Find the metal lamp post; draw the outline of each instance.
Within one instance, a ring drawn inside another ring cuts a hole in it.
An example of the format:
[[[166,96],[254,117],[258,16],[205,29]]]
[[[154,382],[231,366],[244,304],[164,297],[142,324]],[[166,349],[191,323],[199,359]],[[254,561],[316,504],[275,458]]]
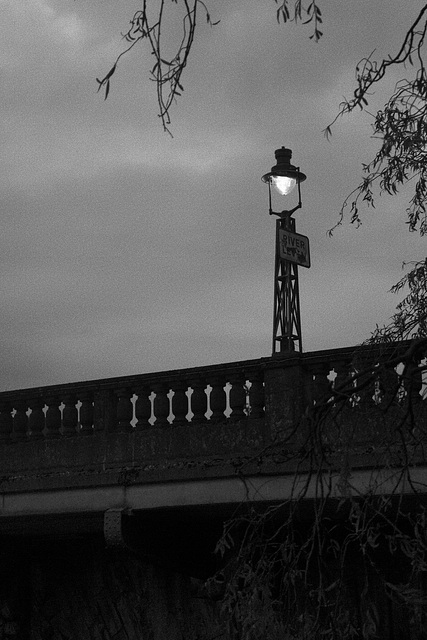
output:
[[[262,176],[262,180],[268,184],[269,190],[269,214],[277,216],[276,226],[274,296],[273,336],[272,353],[276,354],[297,351],[302,351],[302,341],[298,275],[298,266],[310,267],[309,243],[307,238],[296,233],[295,221],[292,215],[302,206],[300,184],[306,179],[306,175],[290,163],[292,153],[290,149],[283,147],[275,151],[276,165],[272,167],[270,172]],[[282,195],[288,195],[294,187],[298,186],[298,204],[290,210],[276,212],[272,210],[272,185]]]

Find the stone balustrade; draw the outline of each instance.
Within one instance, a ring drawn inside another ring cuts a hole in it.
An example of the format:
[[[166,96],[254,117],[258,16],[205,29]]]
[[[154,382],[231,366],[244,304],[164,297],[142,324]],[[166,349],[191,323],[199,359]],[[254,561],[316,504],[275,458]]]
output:
[[[0,392],[0,487],[8,490],[31,485],[30,478],[38,478],[36,485],[53,486],[58,482],[79,483],[100,481],[100,474],[104,474],[103,482],[134,472],[153,481],[163,478],[167,470],[169,479],[192,469],[194,473],[231,474],[240,465],[256,459],[259,452],[278,440],[285,440],[297,450],[307,436],[307,422],[303,419],[309,407],[336,401],[345,394],[339,424],[340,434],[331,426],[330,441],[337,443],[342,437],[344,423],[355,442],[364,446],[384,429],[384,408],[392,391],[403,400],[409,392],[422,413],[426,411],[423,377],[416,360],[410,374],[403,379],[397,365],[399,349],[404,352],[408,345],[387,346],[387,356],[394,364],[372,376],[379,354],[371,348],[346,348],[300,354],[296,353],[234,363],[11,391]]]
[[[157,429],[189,425],[260,418],[264,416],[264,389],[262,360],[240,363],[133,376],[4,392],[0,393],[0,441],[6,443],[31,439],[86,436],[98,432],[130,432],[153,428]]]

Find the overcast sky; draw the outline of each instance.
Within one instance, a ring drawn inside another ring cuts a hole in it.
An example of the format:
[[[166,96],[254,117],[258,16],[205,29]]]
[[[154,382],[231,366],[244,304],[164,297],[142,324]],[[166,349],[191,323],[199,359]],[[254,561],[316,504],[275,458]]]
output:
[[[424,3],[413,0],[323,0],[324,36],[318,44],[310,40],[307,27],[277,26],[274,0],[208,0],[213,18],[222,22],[210,29],[202,18],[183,82],[186,91],[172,111],[172,138],[163,132],[157,115],[154,84],[147,79],[152,58],[144,44],[122,59],[107,101],[97,91],[96,78],[106,73],[123,45],[120,37],[138,3],[127,0],[0,0],[1,131],[0,171],[2,224],[1,243],[1,389],[6,389],[148,372],[269,356],[271,352],[274,254],[274,220],[268,216],[268,190],[259,178],[274,165],[274,150],[282,145],[293,149],[293,161],[308,175],[303,187],[303,209],[296,214],[297,230],[310,238],[312,268],[299,270],[304,351],[350,346],[364,340],[378,323],[385,324],[399,299],[387,291],[402,276],[402,261],[425,257],[424,241],[407,232],[403,219],[404,199],[381,198],[374,213],[368,211],[360,230],[345,224],[330,239],[326,232],[336,222],[341,202],[360,179],[362,162],[369,160],[376,143],[370,139],[369,117],[359,113],[340,122],[329,144],[321,131],[332,120],[343,97],[352,94],[355,63],[376,48],[379,56],[394,52],[405,31],[409,15]],[[281,208],[292,207],[291,198]]]

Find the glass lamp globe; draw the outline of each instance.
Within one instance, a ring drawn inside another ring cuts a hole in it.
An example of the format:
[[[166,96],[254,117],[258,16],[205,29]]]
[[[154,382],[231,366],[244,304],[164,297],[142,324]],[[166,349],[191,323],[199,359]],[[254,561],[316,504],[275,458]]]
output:
[[[293,190],[297,183],[296,178],[287,176],[273,175],[270,178],[272,184],[280,195],[287,195]]]

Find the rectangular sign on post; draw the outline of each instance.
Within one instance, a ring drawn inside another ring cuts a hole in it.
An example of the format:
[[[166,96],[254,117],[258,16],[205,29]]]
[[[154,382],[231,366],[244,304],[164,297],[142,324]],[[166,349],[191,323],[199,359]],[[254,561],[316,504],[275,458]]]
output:
[[[279,229],[279,246],[280,258],[297,264],[297,265],[309,268],[310,266],[310,262],[309,241],[307,237],[302,235],[291,232],[283,229]]]

